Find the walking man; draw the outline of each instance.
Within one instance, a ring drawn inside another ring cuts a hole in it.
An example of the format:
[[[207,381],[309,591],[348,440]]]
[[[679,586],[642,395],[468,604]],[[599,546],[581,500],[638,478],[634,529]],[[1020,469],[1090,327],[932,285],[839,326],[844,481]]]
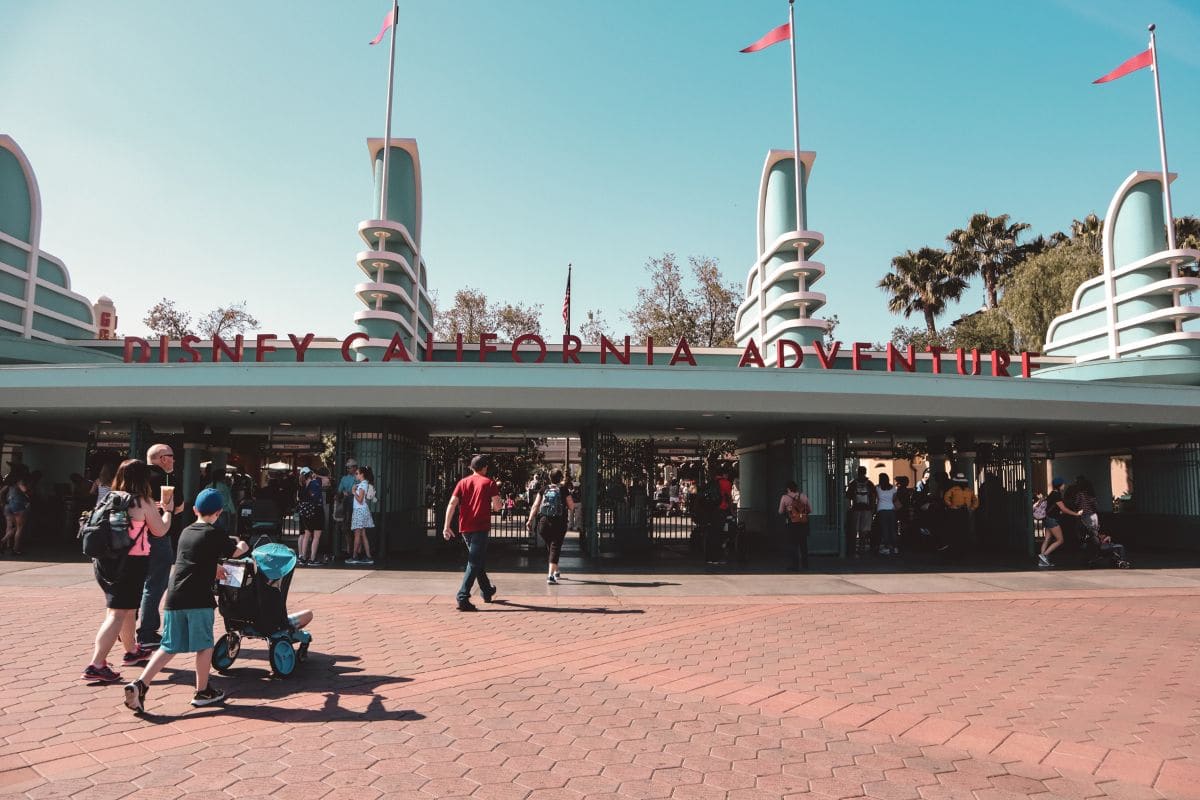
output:
[[[448,541],[454,538],[451,522],[457,508],[459,515],[459,534],[463,537],[468,553],[464,576],[457,595],[457,610],[466,612],[479,610],[470,601],[471,590],[477,580],[484,602],[491,603],[497,590],[486,575],[486,556],[491,514],[501,509],[498,484],[488,476],[491,460],[487,455],[475,455],[470,462],[472,474],[460,480],[454,489],[446,510],[443,536]]]
[[[172,521],[167,535],[150,537],[150,548],[148,566],[138,618],[139,622],[135,637],[140,648],[154,649],[161,643],[160,626],[160,604],[167,587],[175,558],[174,543],[182,531],[182,514],[187,504],[173,476],[175,465],[175,455],[172,446],[159,443],[151,446],[147,451],[146,460],[150,470],[152,498],[161,498],[161,486],[176,486],[172,496]]]

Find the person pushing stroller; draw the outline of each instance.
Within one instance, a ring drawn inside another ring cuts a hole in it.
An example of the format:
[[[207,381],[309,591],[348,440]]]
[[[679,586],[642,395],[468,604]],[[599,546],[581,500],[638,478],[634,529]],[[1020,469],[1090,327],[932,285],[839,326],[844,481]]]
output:
[[[135,712],[143,712],[149,684],[162,668],[178,653],[191,652],[196,653],[195,674],[195,692],[191,704],[198,707],[216,704],[225,699],[225,692],[208,684],[214,643],[213,633],[215,600],[212,589],[214,578],[223,577],[223,570],[218,564],[220,559],[241,555],[249,549],[245,542],[229,536],[213,526],[224,510],[224,499],[215,489],[205,489],[197,496],[194,506],[197,521],[183,530],[180,537],[172,579],[167,592],[162,642],[137,680],[124,686],[124,705]]]

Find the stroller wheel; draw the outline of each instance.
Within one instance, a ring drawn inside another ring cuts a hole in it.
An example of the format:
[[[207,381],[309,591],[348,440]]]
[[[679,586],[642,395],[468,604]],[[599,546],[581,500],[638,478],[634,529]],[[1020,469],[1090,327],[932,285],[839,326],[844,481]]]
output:
[[[219,672],[223,674],[232,666],[240,651],[240,637],[235,633],[229,632],[220,638],[214,645],[212,657],[212,665]]]
[[[294,670],[297,663],[297,657],[290,640],[286,639],[278,639],[271,643],[269,655],[271,666],[276,675],[283,677],[290,675]]]

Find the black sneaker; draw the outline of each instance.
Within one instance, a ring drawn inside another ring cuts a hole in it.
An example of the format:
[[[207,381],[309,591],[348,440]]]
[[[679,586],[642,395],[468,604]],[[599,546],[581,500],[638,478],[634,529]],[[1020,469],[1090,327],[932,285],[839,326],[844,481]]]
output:
[[[459,612],[473,612],[478,611],[477,607],[468,601],[459,601],[456,607]]]
[[[144,711],[144,703],[148,688],[140,679],[125,685],[124,690],[124,705],[128,708],[136,713],[140,713]]]
[[[122,666],[138,666],[145,665],[149,660],[155,650],[139,645],[136,651],[125,653],[122,659]]]
[[[490,591],[485,591],[481,589],[481,594],[485,603],[492,603],[494,598],[497,593],[497,587],[493,584]]]
[[[190,705],[197,707],[202,707],[220,703],[225,700],[226,694],[222,691],[210,685],[205,689],[195,693]]]
[[[92,665],[88,665],[84,670],[80,678],[86,681],[104,683],[116,683],[122,680],[121,675],[110,668],[106,663],[100,666]]]

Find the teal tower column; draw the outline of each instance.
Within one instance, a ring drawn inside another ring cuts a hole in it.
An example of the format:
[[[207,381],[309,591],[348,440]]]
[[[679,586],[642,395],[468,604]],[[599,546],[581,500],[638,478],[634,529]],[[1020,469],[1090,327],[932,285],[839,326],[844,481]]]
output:
[[[764,165],[759,195],[757,227],[757,257],[746,278],[746,295],[736,314],[735,339],[740,348],[753,341],[758,345],[767,364],[772,365],[782,358],[785,364],[795,359],[788,344],[802,346],[819,339],[827,329],[827,322],[811,316],[827,303],[825,295],[810,288],[826,273],[824,265],[810,259],[823,245],[823,235],[807,229],[807,185],[816,153],[801,151],[799,165],[792,151],[771,150]],[[800,196],[796,197],[795,178],[797,168],[800,172]]]
[[[373,218],[360,223],[357,230],[367,249],[358,253],[356,261],[366,279],[355,286],[355,293],[365,308],[354,315],[354,321],[362,337],[352,345],[362,360],[380,360],[392,349],[391,359],[410,358],[417,361],[424,352],[433,317],[432,302],[428,292],[426,268],[421,252],[421,226],[422,200],[419,156],[415,139],[392,139],[388,151],[387,187],[383,186],[384,141],[372,138],[368,143],[375,183]],[[382,218],[380,204],[384,191],[387,195],[386,218]],[[404,351],[393,345],[398,341]]]

